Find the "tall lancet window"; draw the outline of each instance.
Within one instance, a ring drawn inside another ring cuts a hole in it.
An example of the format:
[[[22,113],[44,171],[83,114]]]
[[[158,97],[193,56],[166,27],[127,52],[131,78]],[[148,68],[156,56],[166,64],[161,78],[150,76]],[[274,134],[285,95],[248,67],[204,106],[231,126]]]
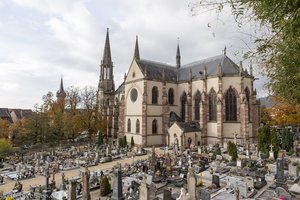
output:
[[[187,96],[185,92],[184,92],[181,97],[181,117],[184,122],[185,120],[186,106],[187,100]]]
[[[195,120],[200,120],[200,109],[201,95],[199,90],[198,89],[194,97],[194,104],[195,102],[194,107],[194,112]]]
[[[152,122],[152,132],[153,134],[157,134],[157,121],[155,118]]]
[[[237,121],[237,97],[235,92],[234,89],[233,90],[231,86],[227,91],[225,97],[225,103],[226,107],[225,112],[225,117],[226,121]]]
[[[152,89],[152,104],[157,104],[158,102],[158,89],[155,85]]]
[[[131,132],[131,121],[132,120],[128,119],[127,124],[127,132]]]
[[[174,103],[174,92],[173,88],[170,88],[168,91],[168,103],[169,105],[173,105]]]
[[[216,121],[217,119],[217,96],[215,91],[213,90],[215,89],[211,89],[210,93],[209,94],[209,120],[212,121]]]
[[[136,124],[136,133],[140,133],[140,123],[139,119],[137,119]]]
[[[249,87],[246,87],[245,92],[246,98],[246,102],[248,109],[248,111],[247,115],[248,113],[248,118],[249,122],[253,121],[251,119],[251,105],[250,96],[250,92],[248,88]]]

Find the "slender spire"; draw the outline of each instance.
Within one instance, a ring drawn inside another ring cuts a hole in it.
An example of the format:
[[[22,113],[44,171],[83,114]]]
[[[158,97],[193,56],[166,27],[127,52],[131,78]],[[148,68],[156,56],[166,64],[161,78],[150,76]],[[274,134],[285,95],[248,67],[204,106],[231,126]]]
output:
[[[105,65],[112,65],[111,54],[110,48],[109,33],[109,28],[107,28],[107,30],[105,44],[104,50],[102,63]]]
[[[136,36],[136,40],[134,54],[134,59],[139,60],[140,58],[139,50],[138,41],[138,36]]]
[[[179,37],[178,39],[177,51],[176,56],[176,64],[177,68],[180,68],[181,64],[180,47],[179,49]]]
[[[250,75],[253,76],[253,72],[252,61],[250,61]]]
[[[63,77],[61,76],[60,91],[59,89],[60,92],[64,91],[63,82]]]
[[[56,94],[56,97],[59,98],[65,98],[66,96],[66,94],[64,90],[63,83],[63,77],[61,76],[60,88],[59,89]]]
[[[243,74],[243,65],[242,61],[240,61],[239,70],[240,76],[244,75]]]
[[[225,46],[223,52],[226,57],[226,51],[227,49],[225,44]]]

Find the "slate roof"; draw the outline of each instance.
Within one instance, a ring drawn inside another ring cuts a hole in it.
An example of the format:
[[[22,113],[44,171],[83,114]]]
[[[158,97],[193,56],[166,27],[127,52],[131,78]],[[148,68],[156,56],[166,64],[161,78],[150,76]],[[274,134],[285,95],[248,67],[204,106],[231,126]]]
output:
[[[163,70],[165,74],[165,80],[168,82],[176,82],[177,80],[177,68],[173,66],[162,63],[151,61],[141,59],[137,61],[138,64],[141,69],[142,73],[145,75],[146,70],[147,72],[147,78],[151,79],[152,80],[162,80],[163,78]]]
[[[201,131],[200,126],[201,125],[197,122],[176,122],[178,125],[183,131],[184,132],[197,132]]]
[[[13,122],[10,115],[9,110],[8,108],[0,108],[0,118],[4,120],[6,120],[11,123]]]
[[[218,68],[221,63],[222,73],[225,76],[235,75],[239,75],[239,66],[233,62],[230,58],[223,54],[217,56],[190,63],[182,66],[178,70],[176,66],[172,66],[167,64],[141,59],[136,61],[144,75],[147,70],[147,78],[153,80],[163,80],[163,70],[165,74],[165,81],[169,82],[186,81],[189,79],[189,75],[190,69],[192,72],[192,78],[202,78],[203,75],[199,73],[204,71],[205,65],[207,69],[207,76],[214,76],[218,75]],[[245,72],[243,72],[244,75],[249,75]],[[178,80],[176,79],[178,74]]]
[[[218,68],[221,63],[222,73],[224,75],[238,75],[239,73],[239,66],[233,62],[230,58],[223,54],[217,56],[205,59],[187,64],[182,66],[179,70],[179,81],[186,80],[188,80],[189,76],[190,69],[192,69],[192,74],[193,78],[201,78],[202,74],[199,74],[200,71],[203,72],[206,65],[207,71],[207,75],[209,76],[213,76],[218,75]]]

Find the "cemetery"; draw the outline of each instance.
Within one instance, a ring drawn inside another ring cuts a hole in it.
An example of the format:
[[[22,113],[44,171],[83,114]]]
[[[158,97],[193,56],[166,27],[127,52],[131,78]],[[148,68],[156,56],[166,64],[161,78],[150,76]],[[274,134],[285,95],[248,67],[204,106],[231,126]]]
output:
[[[20,200],[31,199],[47,199],[61,200],[66,199],[70,200],[81,199],[105,199],[122,200],[128,199],[145,200],[149,199],[164,200],[187,200],[200,199],[204,200],[233,199],[278,199],[284,197],[284,199],[298,199],[300,194],[299,168],[300,158],[295,156],[288,156],[284,151],[280,151],[276,159],[272,148],[268,158],[262,155],[255,146],[238,146],[236,158],[228,154],[227,144],[220,145],[194,146],[187,148],[180,147],[175,144],[171,147],[156,148],[154,147],[145,149],[140,146],[122,148],[107,144],[99,146],[88,144],[84,145],[65,147],[61,145],[51,151],[32,152],[16,159],[8,160],[3,163],[3,167],[0,172],[0,200],[9,197]]]

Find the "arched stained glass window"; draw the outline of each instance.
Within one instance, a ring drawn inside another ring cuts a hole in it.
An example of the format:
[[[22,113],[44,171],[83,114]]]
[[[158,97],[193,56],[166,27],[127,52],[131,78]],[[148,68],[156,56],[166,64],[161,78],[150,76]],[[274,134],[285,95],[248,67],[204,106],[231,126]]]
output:
[[[152,132],[153,134],[157,134],[157,121],[155,118],[152,122]]]
[[[225,103],[226,107],[225,112],[225,117],[226,121],[237,121],[237,97],[235,91],[234,91],[231,86],[227,91],[225,97]]]
[[[168,91],[168,103],[169,105],[173,105],[174,103],[174,92],[173,88],[170,88]]]
[[[131,121],[132,120],[128,119],[127,124],[127,132],[131,132]]]
[[[185,92],[184,92],[181,97],[181,117],[184,122],[185,120],[186,106],[187,100],[187,96]]]
[[[194,107],[194,112],[195,120],[200,120],[200,109],[201,95],[199,90],[198,90],[195,95],[194,98],[194,104],[195,102]]]
[[[152,104],[157,104],[158,102],[158,89],[155,85],[152,89]]]
[[[140,123],[139,119],[137,119],[136,124],[136,133],[140,133]]]

